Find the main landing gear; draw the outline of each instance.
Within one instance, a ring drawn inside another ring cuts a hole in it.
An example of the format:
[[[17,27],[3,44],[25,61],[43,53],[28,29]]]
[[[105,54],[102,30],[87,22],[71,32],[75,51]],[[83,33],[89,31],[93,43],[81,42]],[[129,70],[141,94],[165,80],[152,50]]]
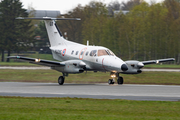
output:
[[[113,73],[112,71],[111,75],[112,79],[109,79],[108,84],[110,85],[115,83],[115,79],[117,76],[117,81],[118,85],[122,85],[124,81],[123,78],[124,77],[119,76],[119,73]]]
[[[60,76],[58,79],[58,81],[59,85],[63,85],[64,83],[65,77],[64,76]]]
[[[61,75],[58,79],[58,81],[59,85],[63,85],[65,80],[65,76],[67,76],[69,75],[65,73],[64,72],[62,77]]]

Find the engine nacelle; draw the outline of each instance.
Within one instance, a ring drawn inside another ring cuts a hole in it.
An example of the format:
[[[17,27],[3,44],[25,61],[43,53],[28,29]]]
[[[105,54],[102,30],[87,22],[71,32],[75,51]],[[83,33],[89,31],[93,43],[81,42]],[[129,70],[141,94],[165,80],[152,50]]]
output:
[[[70,61],[65,61],[62,63],[66,65],[64,66],[54,66],[50,68],[56,70],[57,70],[57,71],[65,73],[70,73],[74,74],[79,73],[83,73],[86,68],[86,65],[83,61],[79,60],[68,60]]]
[[[124,72],[121,73],[125,74],[139,74],[143,71],[139,69],[134,69],[132,70],[128,70]]]
[[[144,67],[144,64],[143,63],[139,61],[132,60],[130,61],[125,61],[128,67],[128,70],[124,72],[121,73],[126,74],[138,74],[142,72],[142,70],[139,70]]]

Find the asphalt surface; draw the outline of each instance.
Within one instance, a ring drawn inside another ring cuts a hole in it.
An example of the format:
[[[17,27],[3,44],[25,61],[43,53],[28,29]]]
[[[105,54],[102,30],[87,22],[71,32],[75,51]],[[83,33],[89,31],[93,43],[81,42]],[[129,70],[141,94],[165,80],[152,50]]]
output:
[[[32,97],[60,97],[81,98],[85,98],[106,99],[119,99],[134,100],[138,100],[159,101],[180,101],[180,86],[162,85],[130,85],[124,84],[126,85],[122,85],[94,84],[65,84],[62,86],[60,86],[56,83],[42,83],[12,82],[0,82],[0,96],[11,96]]]

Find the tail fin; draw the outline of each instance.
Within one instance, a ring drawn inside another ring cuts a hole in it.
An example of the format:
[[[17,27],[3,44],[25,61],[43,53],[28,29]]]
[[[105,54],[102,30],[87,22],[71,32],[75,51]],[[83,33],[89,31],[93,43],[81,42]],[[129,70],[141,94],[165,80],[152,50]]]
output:
[[[58,27],[55,21],[56,20],[81,20],[78,18],[52,18],[48,17],[38,18],[25,18],[19,17],[16,19],[24,19],[39,20],[44,20],[45,22],[46,27],[49,39],[51,46],[51,47],[61,45],[66,45],[66,41],[63,37],[63,36]]]
[[[59,45],[66,45],[65,41],[62,34],[58,28],[54,20],[45,20],[45,24],[47,31],[49,39],[51,46],[51,47]]]

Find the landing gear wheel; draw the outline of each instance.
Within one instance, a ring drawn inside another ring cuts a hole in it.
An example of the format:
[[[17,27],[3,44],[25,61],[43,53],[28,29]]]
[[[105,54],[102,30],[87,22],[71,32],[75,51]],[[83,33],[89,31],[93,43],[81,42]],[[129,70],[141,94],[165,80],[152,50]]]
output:
[[[66,79],[62,76],[61,75],[58,79],[58,81],[59,85],[63,85],[64,83],[64,79]]]
[[[119,85],[122,85],[124,81],[123,78],[124,77],[118,77],[117,82]]]
[[[109,79],[108,84],[109,82],[109,86],[111,84],[115,84],[114,83],[113,79]]]

